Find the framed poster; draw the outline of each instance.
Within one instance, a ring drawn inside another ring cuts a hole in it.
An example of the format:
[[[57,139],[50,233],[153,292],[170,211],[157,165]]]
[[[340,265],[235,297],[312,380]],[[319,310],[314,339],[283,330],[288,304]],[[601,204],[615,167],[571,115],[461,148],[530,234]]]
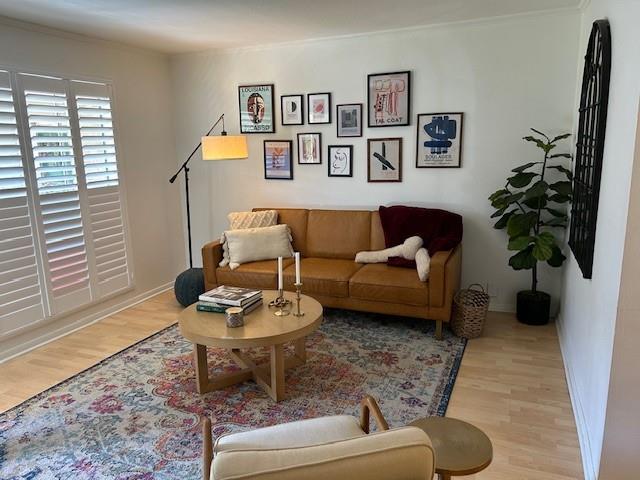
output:
[[[353,145],[328,145],[328,177],[353,177],[352,167],[353,168]]]
[[[281,122],[283,126],[288,125],[304,125],[303,102],[304,95],[283,95],[281,98]]]
[[[288,140],[264,140],[264,175],[265,179],[278,179],[293,180],[293,175],[292,146],[292,141]]]
[[[240,120],[240,132],[244,134],[259,133],[275,133],[275,127],[274,96],[274,84],[265,84],[263,85],[242,85],[238,87]]]
[[[307,95],[307,101],[308,123],[311,124],[326,124],[331,123],[331,93],[314,93]]]
[[[321,153],[321,133],[297,133],[298,147],[298,164],[322,164]]]
[[[347,104],[337,105],[336,109],[337,117],[337,137],[362,137],[362,104],[357,103],[355,104]]]
[[[402,138],[380,138],[378,139],[368,139],[368,163],[367,167],[368,175],[368,182],[402,182]]]
[[[416,168],[459,168],[461,164],[462,140],[463,113],[433,113],[431,114],[418,114],[417,123]]]
[[[410,71],[397,72],[376,74],[368,74],[368,127],[406,126],[410,124]]]

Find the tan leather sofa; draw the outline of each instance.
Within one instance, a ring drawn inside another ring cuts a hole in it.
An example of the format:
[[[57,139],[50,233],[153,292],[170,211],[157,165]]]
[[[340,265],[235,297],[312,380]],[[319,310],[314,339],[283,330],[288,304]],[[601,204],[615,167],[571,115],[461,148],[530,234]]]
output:
[[[436,320],[436,337],[441,338],[443,322],[450,321],[453,295],[459,289],[461,265],[461,245],[450,251],[437,252],[432,258],[429,278],[426,283],[420,281],[414,269],[394,267],[383,264],[358,264],[353,260],[358,251],[385,249],[383,232],[378,211],[351,210],[278,209],[280,223],[288,224],[292,232],[294,249],[301,252],[301,271],[304,293],[318,300],[323,306]],[[206,290],[222,285],[227,285],[263,289],[275,289],[277,285],[277,271],[276,260],[261,261],[244,264],[233,270],[218,265],[222,259],[222,247],[218,240],[205,245],[202,250]],[[294,290],[295,269],[293,259],[284,259],[284,286],[286,290]]]

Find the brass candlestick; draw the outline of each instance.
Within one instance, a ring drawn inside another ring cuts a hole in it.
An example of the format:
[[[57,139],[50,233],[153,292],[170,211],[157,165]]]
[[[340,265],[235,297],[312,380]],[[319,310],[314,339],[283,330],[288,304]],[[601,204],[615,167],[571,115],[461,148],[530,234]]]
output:
[[[283,289],[278,289],[278,296],[268,304],[269,308],[277,308],[273,315],[280,316],[286,316],[290,314],[290,310],[285,310],[286,307],[292,303],[290,300],[284,298]]]
[[[292,314],[297,317],[301,317],[305,315],[305,313],[301,311],[300,307],[301,297],[301,291],[302,283],[295,283],[294,285],[296,289],[296,311]]]

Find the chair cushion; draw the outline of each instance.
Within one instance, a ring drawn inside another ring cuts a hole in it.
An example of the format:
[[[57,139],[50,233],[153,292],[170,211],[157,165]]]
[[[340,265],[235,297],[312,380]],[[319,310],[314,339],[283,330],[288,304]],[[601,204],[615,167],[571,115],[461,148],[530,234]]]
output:
[[[411,270],[405,268],[393,267],[383,264],[369,264],[364,266],[351,277],[349,287],[351,297],[367,300],[421,306],[428,306],[428,282],[421,282],[415,269]]]
[[[266,260],[247,263],[241,265],[234,270],[230,270],[229,266],[216,268],[216,277],[219,285],[226,285],[262,289],[273,289],[277,288],[277,260]],[[290,258],[283,258],[283,269],[295,262]]]
[[[301,274],[304,293],[315,294],[337,297],[349,297],[349,279],[363,266],[351,260],[320,258],[303,258],[301,261]],[[285,288],[290,290],[294,288],[295,276],[295,265],[292,265],[284,270],[284,284]]]
[[[244,432],[223,435],[216,440],[214,447],[214,455],[225,451],[238,450],[267,449],[296,448],[316,445],[343,440],[365,435],[354,416],[347,415],[341,415],[315,418],[261,428]]]

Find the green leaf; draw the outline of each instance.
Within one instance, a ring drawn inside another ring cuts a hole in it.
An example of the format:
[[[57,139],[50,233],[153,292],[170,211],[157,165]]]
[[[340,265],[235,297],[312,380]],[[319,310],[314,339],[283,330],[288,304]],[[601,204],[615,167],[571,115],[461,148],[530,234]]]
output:
[[[559,154],[554,154],[549,156],[550,159],[562,157],[563,158],[572,158],[572,156],[570,154],[566,153],[557,153]]]
[[[550,143],[554,143],[560,140],[567,138],[571,136],[571,133],[567,133],[555,137],[552,139]]]
[[[559,165],[555,165],[551,166],[548,166],[547,168],[556,170],[565,174],[569,180],[572,180],[573,176],[572,172],[568,169],[563,166]]]
[[[510,217],[515,213],[516,213],[516,209],[511,211],[507,212],[494,224],[494,228],[497,229],[501,229],[505,228]]]
[[[503,215],[507,207],[504,207],[504,208],[496,210],[497,211],[493,213],[490,218],[495,218]]]
[[[539,135],[543,137],[548,141],[549,141],[549,137],[547,135],[540,131],[533,128],[530,128],[530,130],[531,130]]]
[[[521,236],[510,239],[508,245],[508,250],[512,250],[519,251],[524,250],[535,238],[531,236]]]
[[[537,164],[541,164],[543,162],[529,162],[529,163],[522,165],[511,170],[513,172],[518,173],[522,172],[527,169]]]
[[[558,193],[558,194],[566,196],[570,196],[572,192],[572,186],[571,182],[567,181],[560,181],[552,184],[548,187],[550,188]]]
[[[525,200],[529,199],[543,196],[546,192],[549,186],[543,179],[537,182],[526,191],[524,196]]]
[[[510,193],[509,190],[505,189],[500,189],[493,193],[488,197],[488,200],[493,201],[498,198],[505,195]]]
[[[525,199],[522,203],[529,208],[537,210],[539,208],[544,208],[547,204],[548,200],[548,196],[545,194],[543,196],[526,200]]]
[[[553,208],[548,207],[544,209],[556,217],[562,218],[566,218],[566,212],[561,211]]]
[[[549,197],[550,201],[561,204],[567,202],[571,200],[571,197],[566,195],[555,194]]]
[[[510,238],[528,235],[531,229],[535,225],[537,217],[536,212],[528,212],[523,214],[515,214],[510,217],[507,223],[507,232]]]
[[[514,255],[509,259],[509,264],[514,270],[531,269],[535,266],[537,262],[536,258],[532,254],[533,246],[530,246]]]
[[[552,255],[547,261],[548,264],[553,267],[560,267],[566,258],[563,254],[560,248],[556,245],[552,248],[553,253],[552,254]]]
[[[513,176],[508,178],[507,180],[513,187],[518,188],[522,188],[530,184],[533,178],[535,178],[539,174],[528,172],[522,172],[524,173],[519,173]]]
[[[551,246],[555,244],[556,242],[554,235],[549,232],[542,232],[538,234],[538,235],[535,239],[537,243],[546,245]]]
[[[546,152],[546,144],[542,141],[539,139],[532,136],[527,136],[523,137],[523,140],[534,143],[540,148]]]

